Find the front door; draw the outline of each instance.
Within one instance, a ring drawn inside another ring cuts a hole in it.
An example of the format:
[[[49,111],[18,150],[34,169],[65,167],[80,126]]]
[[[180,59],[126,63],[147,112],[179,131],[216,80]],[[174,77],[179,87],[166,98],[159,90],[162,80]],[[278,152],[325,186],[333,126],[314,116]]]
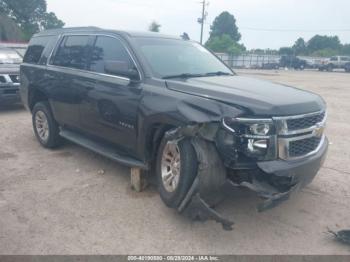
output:
[[[89,68],[90,72],[96,74],[96,83],[94,88],[90,89],[86,92],[81,105],[81,121],[85,130],[90,133],[104,140],[117,146],[124,151],[135,156],[136,156],[136,147],[137,125],[138,108],[142,93],[141,89],[127,84],[130,82],[127,77],[108,71],[106,64],[117,63],[127,64],[130,69],[134,69],[135,65],[123,42],[119,38],[110,36],[96,36],[95,42],[92,49]]]

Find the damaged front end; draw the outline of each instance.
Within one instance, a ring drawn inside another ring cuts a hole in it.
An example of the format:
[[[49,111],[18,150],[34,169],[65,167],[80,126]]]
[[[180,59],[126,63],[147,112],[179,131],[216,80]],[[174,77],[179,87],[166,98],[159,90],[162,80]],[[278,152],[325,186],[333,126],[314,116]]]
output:
[[[270,119],[223,119],[221,123],[217,122],[183,127],[171,131],[166,134],[171,139],[179,139],[191,137],[191,142],[196,151],[199,166],[197,176],[187,194],[178,208],[179,212],[187,213],[192,219],[201,220],[211,219],[221,223],[225,230],[232,230],[233,222],[216,212],[214,208],[224,197],[223,188],[228,186],[247,188],[255,192],[265,200],[257,206],[259,212],[272,208],[289,198],[292,193],[297,191],[311,182],[324,162],[328,145],[328,141],[322,132],[320,142],[315,151],[303,157],[284,159],[280,159],[280,140],[287,138],[280,136],[278,126],[274,120]],[[321,134],[311,131],[311,136],[318,136]]]

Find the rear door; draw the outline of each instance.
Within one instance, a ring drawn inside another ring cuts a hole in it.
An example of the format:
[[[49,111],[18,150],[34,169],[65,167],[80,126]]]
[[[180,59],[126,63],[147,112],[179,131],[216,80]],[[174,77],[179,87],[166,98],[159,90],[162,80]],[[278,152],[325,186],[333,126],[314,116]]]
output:
[[[44,78],[50,81],[50,98],[55,119],[62,125],[65,125],[69,127],[80,128],[80,106],[85,93],[88,88],[92,88],[95,84],[95,80],[87,70],[87,68],[89,57],[89,52],[93,38],[88,35],[68,35],[63,37],[53,57],[52,57]]]
[[[96,83],[94,89],[89,89],[85,91],[81,109],[83,127],[89,132],[110,143],[117,145],[122,150],[134,155],[136,146],[137,119],[138,107],[141,97],[142,91],[137,84],[133,86],[127,85],[130,81],[124,76],[111,73],[106,70],[106,62],[121,63],[126,63],[130,69],[135,69],[136,66],[124,42],[117,37],[98,35],[95,40],[90,61],[90,71],[96,74]]]

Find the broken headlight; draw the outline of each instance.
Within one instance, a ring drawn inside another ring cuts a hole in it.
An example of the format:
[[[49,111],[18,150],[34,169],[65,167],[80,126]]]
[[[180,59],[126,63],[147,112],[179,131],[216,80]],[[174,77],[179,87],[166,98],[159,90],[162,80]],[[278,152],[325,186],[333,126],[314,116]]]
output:
[[[233,133],[236,139],[237,150],[242,153],[249,157],[254,158],[261,161],[266,160],[271,160],[275,159],[277,155],[276,140],[277,140],[275,127],[272,119],[262,119],[240,118],[224,118],[222,123],[225,129]]]

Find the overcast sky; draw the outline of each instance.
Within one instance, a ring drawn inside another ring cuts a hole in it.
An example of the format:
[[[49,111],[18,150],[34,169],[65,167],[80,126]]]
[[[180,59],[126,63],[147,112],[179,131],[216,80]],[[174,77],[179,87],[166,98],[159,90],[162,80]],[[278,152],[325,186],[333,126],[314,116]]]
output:
[[[307,40],[316,34],[329,35],[338,35],[343,43],[350,43],[350,0],[344,0],[223,0],[211,0],[207,9],[208,15],[205,27],[205,41],[209,35],[210,25],[217,15],[226,10],[233,14],[236,18],[239,29],[242,35],[242,42],[248,48],[271,48],[276,49],[282,46],[291,46],[300,35]],[[141,31],[145,31],[153,19],[162,25],[161,32],[166,34],[177,35],[187,32],[192,39],[199,40],[200,26],[197,22],[197,18],[201,16],[201,9],[200,0],[77,0],[47,0],[49,11],[52,11],[69,26],[84,26],[91,25],[113,29],[125,29]]]

